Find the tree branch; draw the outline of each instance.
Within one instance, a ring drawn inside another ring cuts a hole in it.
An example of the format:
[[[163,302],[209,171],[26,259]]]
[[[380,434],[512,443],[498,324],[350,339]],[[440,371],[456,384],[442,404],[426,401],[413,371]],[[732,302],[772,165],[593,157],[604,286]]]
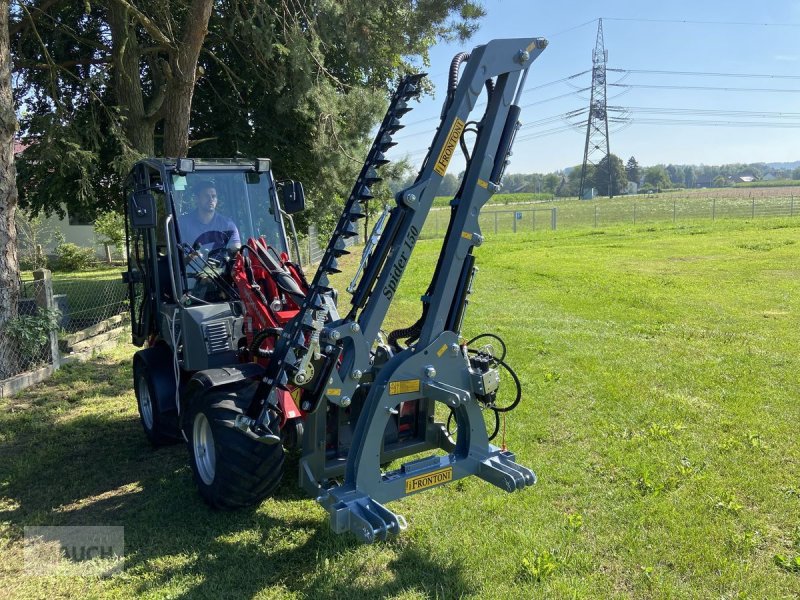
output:
[[[44,0],[37,6],[26,7],[23,2],[19,1],[19,6],[24,9],[25,14],[19,21],[9,24],[9,33],[11,38],[17,33],[31,24],[41,16],[45,14],[50,7],[62,1],[63,0]]]
[[[153,20],[143,13],[136,7],[126,0],[111,0],[132,13],[136,19],[155,41],[170,48],[174,48],[174,41],[163,33],[158,27]]]

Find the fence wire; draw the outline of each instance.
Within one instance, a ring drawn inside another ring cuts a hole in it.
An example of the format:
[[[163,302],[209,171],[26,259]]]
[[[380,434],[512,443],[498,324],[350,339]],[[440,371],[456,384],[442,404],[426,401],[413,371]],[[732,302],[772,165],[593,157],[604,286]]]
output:
[[[42,279],[21,281],[14,316],[0,327],[0,381],[52,364],[70,353],[91,349],[93,340],[117,339],[121,327],[128,324],[128,308],[127,287],[122,283],[121,272],[104,271],[64,276],[57,273],[48,284]]]

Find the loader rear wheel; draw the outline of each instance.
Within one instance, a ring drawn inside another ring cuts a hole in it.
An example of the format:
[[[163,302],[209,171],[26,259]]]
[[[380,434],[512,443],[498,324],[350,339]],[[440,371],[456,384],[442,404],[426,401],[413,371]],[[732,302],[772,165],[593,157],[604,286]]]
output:
[[[274,492],[281,480],[284,468],[284,450],[281,444],[268,445],[260,442],[249,432],[244,432],[235,427],[236,416],[243,414],[256,385],[249,382],[239,382],[203,392],[191,401],[185,424],[191,468],[201,497],[212,507],[220,509],[234,509],[256,504]]]
[[[156,447],[177,443],[181,439],[178,425],[176,409],[168,403],[170,399],[174,406],[174,392],[171,398],[166,398],[163,389],[154,378],[159,374],[143,360],[138,356],[134,358],[133,370],[135,394],[142,427],[151,444]]]

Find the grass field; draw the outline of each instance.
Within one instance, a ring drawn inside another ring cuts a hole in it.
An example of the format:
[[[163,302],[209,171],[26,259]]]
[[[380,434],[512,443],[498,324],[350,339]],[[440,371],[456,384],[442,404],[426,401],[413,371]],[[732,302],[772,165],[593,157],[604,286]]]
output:
[[[295,456],[277,496],[250,510],[224,514],[207,509],[193,490],[184,447],[150,450],[140,429],[131,388],[128,346],[85,365],[70,365],[46,383],[0,403],[0,584],[4,597],[287,598],[796,598],[800,592],[800,401],[800,221],[763,218],[683,226],[618,227],[492,236],[476,252],[480,269],[467,314],[466,336],[492,330],[505,338],[525,392],[523,403],[508,419],[506,439],[519,461],[537,471],[538,485],[511,496],[474,478],[390,504],[409,520],[409,530],[391,542],[366,547],[329,531],[325,512],[296,489]],[[109,579],[28,577],[23,574],[21,534],[23,525],[124,525],[127,557],[124,574]],[[420,241],[392,313],[392,325],[405,325],[415,318],[439,249],[436,241]]]
[[[659,224],[690,225],[732,219],[747,219],[800,216],[800,187],[726,188],[683,190],[669,190],[663,193],[620,196],[613,198],[600,197],[593,200],[578,200],[574,198],[548,199],[536,194],[497,194],[481,213],[481,228],[488,233],[505,233],[551,229],[554,210],[557,229],[580,229],[627,225]],[[441,238],[446,231],[448,212],[445,208],[444,198],[437,198],[434,209],[421,235],[426,238]]]

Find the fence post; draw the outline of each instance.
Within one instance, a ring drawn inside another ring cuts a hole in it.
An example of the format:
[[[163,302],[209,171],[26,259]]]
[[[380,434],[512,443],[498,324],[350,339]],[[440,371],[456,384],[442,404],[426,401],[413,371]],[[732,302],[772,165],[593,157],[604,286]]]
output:
[[[554,207],[551,210],[551,230],[556,230],[557,228],[557,209],[558,208]]]
[[[53,296],[52,281],[52,275],[50,271],[46,269],[38,269],[32,272],[36,283],[36,296],[35,300],[37,307],[43,311],[51,312],[57,309]],[[51,330],[49,334],[51,361],[54,369],[58,369],[61,363],[57,331]]]

